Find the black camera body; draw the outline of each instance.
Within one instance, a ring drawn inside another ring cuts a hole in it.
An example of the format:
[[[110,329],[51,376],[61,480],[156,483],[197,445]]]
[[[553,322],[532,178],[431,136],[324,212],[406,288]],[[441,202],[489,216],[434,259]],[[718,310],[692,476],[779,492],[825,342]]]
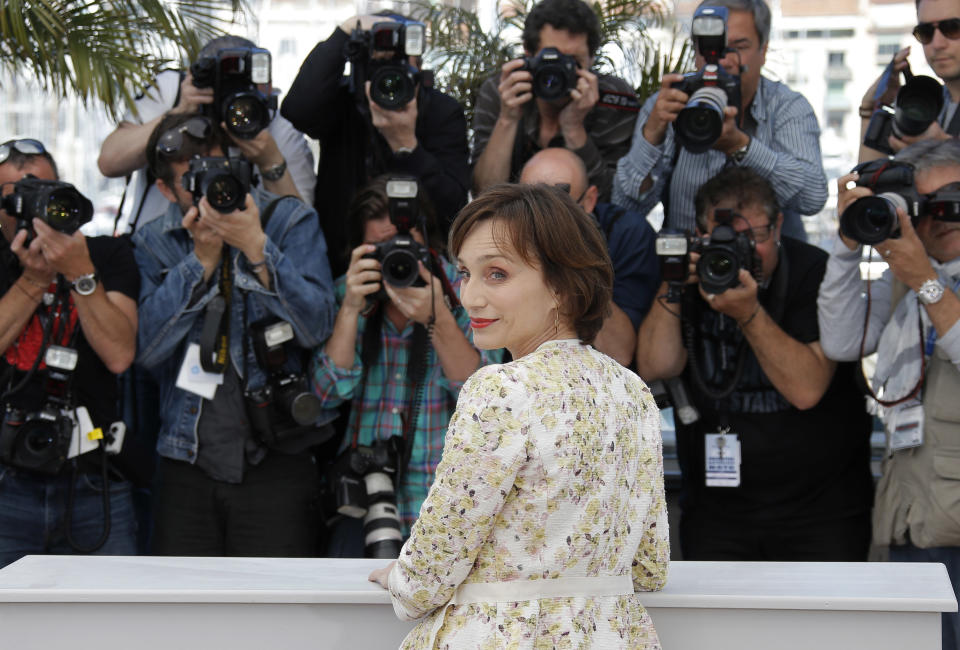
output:
[[[888,142],[890,135],[900,137],[921,135],[938,117],[944,103],[943,87],[937,80],[929,76],[913,75],[908,67],[904,72],[907,81],[899,90],[893,107],[883,105],[872,114],[864,138],[863,145],[887,154],[895,153]]]
[[[57,474],[69,456],[74,426],[74,421],[70,390],[70,380],[79,359],[76,350],[59,346],[49,346],[44,353],[46,379],[42,399],[35,409],[9,403],[5,405],[2,424],[0,424],[0,461],[15,467],[47,475]]]
[[[430,254],[428,248],[414,239],[410,233],[413,228],[419,225],[418,183],[414,177],[395,177],[387,181],[388,212],[390,220],[397,228],[398,234],[388,240],[376,244],[376,250],[363,256],[380,262],[383,281],[396,287],[427,286],[419,275],[418,261],[422,263],[430,269]],[[382,286],[379,290],[371,296],[372,300],[386,299],[386,294]],[[420,232],[424,235],[424,229],[420,227]]]
[[[205,196],[212,207],[222,213],[228,213],[244,207],[246,197],[255,181],[252,164],[247,160],[240,158],[214,157],[195,157],[189,161],[188,171],[183,174],[181,183],[184,188],[192,194],[195,205]]]
[[[421,56],[425,50],[425,26],[417,21],[375,23],[369,31],[354,29],[346,46],[346,55],[351,64],[352,81],[359,92],[368,79],[370,83],[370,99],[383,108],[398,110],[414,99],[421,74],[407,61],[410,56]]]
[[[681,146],[692,153],[701,153],[709,150],[721,135],[724,121],[724,110],[726,106],[735,106],[739,112],[741,101],[741,90],[740,77],[727,72],[719,64],[726,51],[728,9],[724,7],[703,6],[699,8],[694,15],[692,27],[692,36],[698,52],[705,60],[705,65],[698,71],[686,74],[682,80],[674,83],[672,87],[680,90],[689,96],[686,106],[680,112],[674,126],[677,139]]]
[[[251,139],[268,127],[277,110],[277,98],[275,94],[265,94],[258,86],[271,84],[271,56],[269,51],[261,48],[240,47],[219,50],[215,56],[198,58],[190,67],[194,85],[198,88],[214,88],[214,102],[202,106],[202,111],[217,123],[224,122],[228,131],[238,138]]]
[[[38,218],[55,230],[67,234],[72,234],[92,219],[93,209],[91,201],[84,196],[71,184],[52,180],[42,180],[29,175],[13,184],[13,191],[2,198],[2,206],[8,215],[16,219],[18,229],[27,229],[32,238],[33,232],[32,219]]]
[[[338,514],[355,518],[363,518],[363,526],[365,553],[370,558],[395,559],[399,554],[403,539],[400,520],[396,504],[395,486],[401,463],[404,457],[405,443],[402,437],[394,435],[385,440],[377,440],[368,446],[360,445],[349,448],[340,455],[332,473],[333,488]]]
[[[699,237],[675,230],[662,230],[656,241],[656,250],[661,262],[661,278],[668,283],[668,302],[679,302],[689,273],[690,253],[696,252],[701,255],[696,267],[702,289],[709,294],[717,294],[740,285],[739,276],[740,269],[747,269],[758,282],[762,279],[761,261],[749,231],[738,232],[728,223],[718,223],[709,237]],[[724,212],[718,209],[716,213]]]
[[[269,320],[251,324],[250,330],[255,356],[260,367],[267,375],[267,383],[261,388],[245,391],[245,400],[252,429],[267,447],[275,447],[316,429],[315,424],[322,410],[322,405],[318,397],[312,392],[305,374],[285,370],[289,354],[288,347],[295,338],[292,325],[286,321]]]
[[[839,217],[840,233],[862,244],[873,245],[889,238],[900,237],[900,225],[896,208],[903,209],[915,224],[923,210],[924,199],[915,189],[914,168],[911,164],[885,159],[880,159],[859,164],[852,170],[860,174],[855,184],[871,189],[875,195],[860,198],[849,205]]]
[[[562,53],[556,48],[548,47],[543,49],[532,57],[525,57],[523,65],[520,69],[530,71],[532,75],[532,91],[535,97],[550,101],[566,98],[572,89],[576,87],[578,79],[577,71],[579,64],[573,56]]]

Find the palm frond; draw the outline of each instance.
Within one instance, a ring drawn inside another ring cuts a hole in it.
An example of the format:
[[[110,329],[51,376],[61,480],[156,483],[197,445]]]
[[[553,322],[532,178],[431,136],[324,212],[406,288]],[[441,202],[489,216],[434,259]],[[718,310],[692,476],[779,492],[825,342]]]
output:
[[[0,8],[0,67],[11,74],[32,77],[44,89],[62,97],[75,94],[87,106],[93,101],[103,103],[111,117],[117,118],[126,106],[132,106],[135,92],[149,85],[160,68],[192,57],[204,42],[226,30],[247,9],[247,0],[179,0],[175,2],[160,0],[7,0]]]

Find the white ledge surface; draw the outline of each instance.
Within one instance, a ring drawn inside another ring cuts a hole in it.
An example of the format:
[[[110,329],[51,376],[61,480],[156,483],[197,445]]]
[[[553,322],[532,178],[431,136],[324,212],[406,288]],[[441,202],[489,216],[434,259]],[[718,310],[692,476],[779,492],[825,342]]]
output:
[[[0,603],[55,602],[273,603],[389,604],[389,595],[377,585],[365,580],[371,570],[388,564],[384,560],[302,559],[58,556],[28,556],[0,570]],[[931,612],[958,611],[945,568],[939,564],[909,563],[813,563],[673,562],[664,591],[640,594],[647,608],[705,608]]]

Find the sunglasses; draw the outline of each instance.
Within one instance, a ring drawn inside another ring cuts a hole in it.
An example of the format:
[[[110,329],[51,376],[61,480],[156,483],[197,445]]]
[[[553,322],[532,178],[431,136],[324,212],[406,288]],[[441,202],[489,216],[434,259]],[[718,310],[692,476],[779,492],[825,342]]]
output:
[[[157,153],[167,156],[178,154],[183,146],[184,133],[198,140],[205,140],[212,131],[212,123],[207,117],[193,117],[182,124],[167,131],[160,136],[156,145]]]
[[[40,141],[34,139],[25,138],[21,139],[10,140],[0,145],[0,164],[5,163],[13,150],[25,155],[40,155],[47,154],[45,147]]]
[[[937,29],[948,39],[955,40],[960,39],[960,18],[956,17],[940,21],[919,23],[915,27],[912,32],[915,37],[921,44],[927,45],[933,41],[934,34]]]

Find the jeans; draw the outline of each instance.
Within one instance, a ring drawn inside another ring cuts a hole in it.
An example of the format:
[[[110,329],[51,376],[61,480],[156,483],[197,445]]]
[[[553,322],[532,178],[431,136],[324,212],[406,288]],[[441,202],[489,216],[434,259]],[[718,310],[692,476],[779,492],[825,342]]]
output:
[[[98,475],[80,473],[75,478],[68,468],[55,477],[42,476],[0,464],[0,568],[28,554],[72,554],[77,551],[67,541],[65,522],[69,490],[74,489],[71,530],[74,542],[82,548],[92,546],[101,536],[104,524],[102,480]],[[100,555],[135,555],[137,526],[132,503],[130,483],[123,481],[110,481],[110,530],[107,541],[94,553]]]
[[[919,548],[909,543],[904,546],[889,546],[889,560],[896,562],[931,562],[944,564],[956,597],[960,600],[960,547],[945,547]],[[942,650],[960,650],[960,614],[953,612],[949,613],[945,612],[942,616]]]

